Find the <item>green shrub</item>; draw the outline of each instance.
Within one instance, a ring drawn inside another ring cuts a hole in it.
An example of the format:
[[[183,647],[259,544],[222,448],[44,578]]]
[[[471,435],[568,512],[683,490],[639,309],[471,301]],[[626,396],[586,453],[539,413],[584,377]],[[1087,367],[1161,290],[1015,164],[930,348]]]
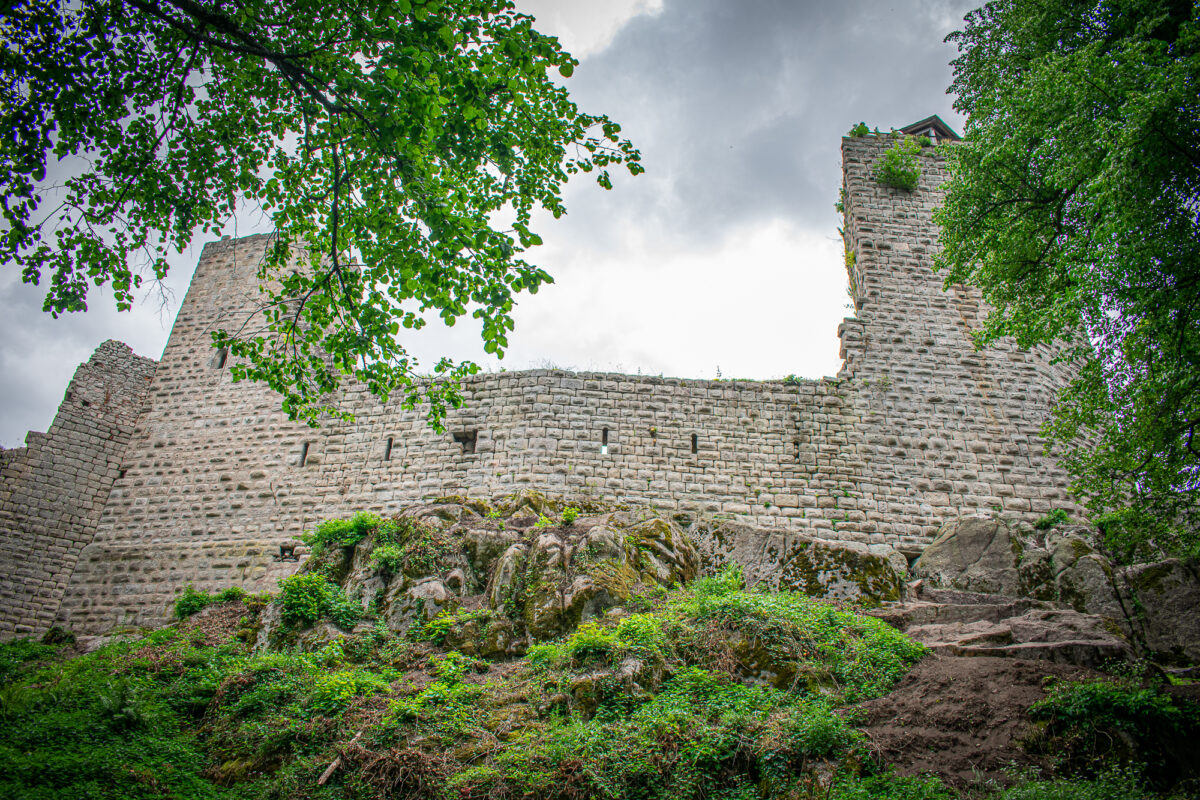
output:
[[[864,778],[844,777],[836,782],[830,789],[828,800],[954,800],[954,796],[939,779],[932,777],[923,778],[899,776],[889,772]]]
[[[681,602],[680,608],[699,622],[712,622],[722,628],[738,632],[747,640],[758,643],[776,664],[796,664],[798,676],[805,675],[814,682],[836,688],[846,701],[853,702],[881,695],[925,653],[925,648],[879,620],[840,610],[831,604],[799,594],[784,592],[749,592],[740,590],[742,579],[740,569],[730,569],[715,577],[695,581],[691,597]]]
[[[339,627],[347,630],[353,627],[362,617],[362,609],[360,603],[345,594],[341,587],[334,585],[330,593],[329,604],[326,612],[331,620]]]
[[[1071,521],[1069,515],[1064,509],[1054,509],[1034,523],[1034,528],[1038,530],[1048,530],[1060,524],[1067,524]]]
[[[580,512],[579,509],[573,506],[568,506],[563,509],[562,516],[562,524],[566,526],[571,526],[577,519]]]
[[[1103,774],[1093,780],[1057,780],[1049,781],[1037,780],[1023,782],[993,795],[989,800],[1157,800],[1162,797],[1152,792],[1144,786],[1140,786],[1136,773],[1125,771],[1111,771]]]
[[[327,549],[335,547],[353,547],[381,524],[382,520],[376,515],[366,512],[357,512],[350,520],[329,520],[321,523],[310,533],[303,536],[302,540],[310,546],[314,555],[319,554]]]
[[[390,690],[390,686],[381,676],[363,670],[353,669],[343,669],[338,671],[320,673],[316,675],[308,703],[309,709],[326,716],[335,716],[343,711],[354,697],[384,693]]]
[[[180,595],[176,598],[174,605],[174,617],[184,619],[197,613],[215,601],[213,596],[206,592],[195,589],[193,585],[189,583],[184,588]]]
[[[1121,564],[1145,563],[1169,557],[1185,558],[1200,558],[1200,539],[1169,517],[1147,509],[1127,507],[1109,512],[1098,517],[1094,521],[1101,532],[1106,550],[1112,559]]]
[[[461,543],[450,534],[424,525],[409,518],[400,518],[383,522],[376,531],[375,547],[371,556],[371,566],[391,576],[403,574],[413,576],[427,575],[438,571],[461,547]]]
[[[525,657],[527,663],[536,670],[545,670],[555,667],[566,659],[561,645],[552,643],[541,643],[532,645],[528,649]]]
[[[313,573],[299,573],[284,578],[279,581],[282,616],[285,621],[293,624],[310,625],[322,617],[330,602],[333,584],[321,575]]]
[[[238,600],[244,600],[248,597],[248,593],[240,587],[228,587],[215,594],[195,589],[193,585],[189,583],[184,588],[180,595],[176,598],[173,609],[175,618],[184,619],[197,613],[210,605]]]
[[[47,645],[73,645],[76,641],[76,637],[74,633],[58,625],[52,625],[41,638],[41,643]]]
[[[882,185],[910,192],[917,188],[921,172],[918,160],[921,146],[915,139],[905,136],[895,143],[885,151],[875,171],[875,180]]]
[[[361,617],[361,608],[355,601],[347,597],[341,587],[317,573],[299,573],[279,580],[280,593],[279,600],[284,621],[290,624],[302,626],[311,625],[326,616],[341,628],[351,628]]]
[[[613,632],[592,621],[582,623],[567,639],[564,645],[564,653],[578,665],[593,660],[606,660],[618,648],[618,642]]]
[[[232,586],[224,589],[215,596],[215,603],[223,603],[238,600],[245,600],[249,595],[244,588],[236,586]]]
[[[526,729],[495,757],[487,770],[463,771],[450,782],[462,796],[586,797],[609,798],[759,798],[809,795],[793,791],[808,758],[841,758],[864,753],[864,737],[823,706],[801,703],[779,690],[740,684],[727,676],[684,666],[653,695],[639,700],[614,682],[593,717],[565,716]],[[801,718],[819,717],[809,728],[826,734],[805,739],[791,732],[804,728]]]
[[[34,693],[29,687],[20,683],[10,683],[0,686],[0,720],[10,723],[16,718],[22,716],[33,708],[36,697]]]
[[[103,718],[115,731],[125,731],[145,725],[150,718],[143,702],[140,689],[130,680],[118,680],[109,684],[99,695],[99,700]]]
[[[403,549],[398,544],[385,544],[376,547],[372,552],[370,561],[373,567],[390,575],[398,574],[401,570],[405,554]]]
[[[665,645],[662,619],[654,614],[635,614],[620,620],[615,631],[615,638],[620,649],[624,652],[644,658],[651,657],[661,657]]]
[[[850,129],[847,135],[850,137],[862,137],[870,134],[870,129],[862,120]]]
[[[1190,703],[1176,701],[1156,687],[1141,686],[1128,681],[1096,681],[1092,682],[1061,682],[1052,685],[1046,698],[1030,707],[1030,716],[1042,726],[1028,742],[1032,748],[1055,755],[1068,774],[1089,777],[1132,765],[1143,771],[1146,782],[1153,787],[1165,789],[1175,784],[1200,756],[1200,708]],[[1191,742],[1190,750],[1178,745]]]

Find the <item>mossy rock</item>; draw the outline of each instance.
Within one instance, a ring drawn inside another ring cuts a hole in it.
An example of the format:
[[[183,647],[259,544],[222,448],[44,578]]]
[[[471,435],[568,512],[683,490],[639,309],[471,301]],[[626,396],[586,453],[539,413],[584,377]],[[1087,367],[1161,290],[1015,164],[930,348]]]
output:
[[[887,547],[876,547],[854,542],[836,542],[722,521],[705,520],[694,525],[687,532],[688,537],[696,546],[704,574],[712,574],[731,564],[741,565],[748,585],[763,584],[770,588],[798,591],[811,596],[861,601],[871,604],[898,599],[903,592],[905,573],[898,568],[904,557]]]

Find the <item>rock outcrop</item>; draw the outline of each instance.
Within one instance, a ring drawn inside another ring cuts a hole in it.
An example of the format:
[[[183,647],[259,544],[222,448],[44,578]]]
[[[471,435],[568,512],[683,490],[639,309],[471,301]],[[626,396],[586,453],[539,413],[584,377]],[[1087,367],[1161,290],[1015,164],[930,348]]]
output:
[[[1167,663],[1183,665],[1200,663],[1200,560],[1169,559],[1155,563],[1136,565],[1118,571],[1117,583],[1121,606],[1129,611],[1129,624],[1132,634],[1148,651]]]
[[[373,610],[390,630],[404,632],[440,617],[441,637],[468,653],[484,656],[519,655],[535,640],[555,638],[633,598],[635,594],[665,589],[694,579],[700,570],[700,558],[679,524],[648,512],[580,508],[569,522],[563,517],[564,503],[530,492],[493,502],[456,498],[410,507],[391,522],[385,522],[353,546],[328,548],[307,561],[300,572],[319,572],[339,585],[346,596]],[[337,635],[330,626],[318,624],[302,636],[313,645]]]
[[[936,652],[958,656],[996,656],[1040,660],[1096,667],[1114,660],[1128,660],[1134,653],[1123,635],[1111,629],[1103,617],[1079,612],[1063,604],[1026,598],[934,588],[920,581],[912,584],[906,601],[868,612],[896,627]]]
[[[1113,564],[1092,546],[1096,532],[1083,525],[1062,525],[1045,532],[1018,532],[999,519],[967,518],[947,522],[913,566],[913,575],[925,582],[926,591],[951,590],[995,598],[981,603],[992,609],[970,622],[977,627],[963,630],[909,631],[932,646],[934,639],[954,648],[975,648],[977,642],[1012,636],[1014,644],[1032,636],[1053,651],[1055,638],[1074,642],[1076,633],[1086,633],[1085,640],[1101,643],[1118,634],[1142,653],[1165,663],[1182,664],[1200,662],[1200,617],[1195,612],[1200,606],[1200,562],[1175,560],[1121,567]],[[1033,612],[1032,602],[1042,603],[1042,622],[1066,625],[1064,632],[1051,635],[1009,625],[1010,633],[980,626],[1000,624],[992,618],[998,608],[1023,610],[1006,615],[1014,620]],[[909,622],[933,612],[914,609],[895,618]],[[1093,655],[1077,659],[1061,658],[1090,665]],[[962,616],[958,610],[938,613]],[[1092,648],[1099,653],[1110,645]],[[1101,624],[1082,621],[1087,616]],[[1066,609],[1082,617],[1069,617]]]
[[[905,558],[888,546],[829,541],[724,522],[700,520],[685,530],[676,522],[655,512],[581,504],[574,514],[563,515],[569,504],[531,491],[491,501],[454,497],[410,507],[349,547],[326,547],[306,561],[300,572],[318,572],[338,585],[343,593],[394,631],[404,632],[415,626],[437,626],[437,638],[469,654],[487,657],[520,655],[535,641],[556,638],[641,596],[658,592],[734,564],[741,566],[747,584],[875,605],[900,598],[904,588]],[[294,634],[305,646],[317,646],[338,635],[338,627],[325,620],[302,632],[288,630],[278,609],[267,613],[262,639]]]

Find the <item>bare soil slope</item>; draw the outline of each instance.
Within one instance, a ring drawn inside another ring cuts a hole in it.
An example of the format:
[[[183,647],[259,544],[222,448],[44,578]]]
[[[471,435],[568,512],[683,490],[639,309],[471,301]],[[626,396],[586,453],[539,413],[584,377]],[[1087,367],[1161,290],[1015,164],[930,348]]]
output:
[[[863,727],[870,737],[878,757],[905,775],[935,774],[956,788],[991,779],[1007,783],[1003,769],[1012,765],[1044,767],[1049,765],[1021,749],[1020,741],[1030,730],[1029,706],[1045,696],[1045,679],[1085,680],[1103,677],[1095,670],[1047,661],[989,657],[954,657],[932,654],[921,661],[887,696],[862,704],[867,714]]]

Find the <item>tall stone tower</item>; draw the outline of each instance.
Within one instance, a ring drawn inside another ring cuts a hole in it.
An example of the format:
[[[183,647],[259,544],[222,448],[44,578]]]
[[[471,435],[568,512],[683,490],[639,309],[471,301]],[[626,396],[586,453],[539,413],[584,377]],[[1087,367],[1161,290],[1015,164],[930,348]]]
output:
[[[257,274],[269,236],[255,236],[206,244],[158,366],[145,407],[124,454],[120,472],[90,542],[80,556],[57,616],[76,630],[98,630],[162,619],[174,595],[190,581],[198,586],[241,585],[251,588],[273,588],[275,574],[288,574],[296,565],[272,561],[281,543],[302,533],[305,507],[312,502],[311,475],[299,466],[300,447],[315,436],[306,426],[286,420],[278,397],[261,385],[232,383],[228,355],[211,348],[211,332],[219,327],[234,330],[259,323],[254,311],[261,305]],[[318,447],[308,457],[316,461]]]
[[[0,639],[43,631],[52,624],[81,551],[91,541],[114,482],[120,478],[126,448],[146,399],[155,370],[154,361],[134,355],[127,345],[108,340],[76,371],[50,429],[45,433],[29,432],[24,448],[0,451]]]
[[[853,449],[865,480],[859,483],[874,513],[884,513],[889,534],[928,536],[932,526],[949,517],[977,513],[1005,513],[1024,518],[1045,513],[1053,507],[1076,509],[1067,491],[1068,477],[1044,451],[1038,432],[1049,411],[1054,393],[1070,379],[1070,367],[1053,364],[1054,349],[1042,346],[1025,353],[1010,342],[976,351],[971,336],[988,313],[977,289],[957,285],[944,292],[941,277],[932,271],[932,256],[938,245],[932,211],[944,197],[939,187],[947,179],[943,156],[927,146],[919,158],[921,173],[918,189],[910,192],[881,185],[873,178],[876,167],[894,137],[864,136],[843,139],[845,244],[856,317],[845,322],[841,329],[844,363],[840,376],[852,388],[856,441]]]

